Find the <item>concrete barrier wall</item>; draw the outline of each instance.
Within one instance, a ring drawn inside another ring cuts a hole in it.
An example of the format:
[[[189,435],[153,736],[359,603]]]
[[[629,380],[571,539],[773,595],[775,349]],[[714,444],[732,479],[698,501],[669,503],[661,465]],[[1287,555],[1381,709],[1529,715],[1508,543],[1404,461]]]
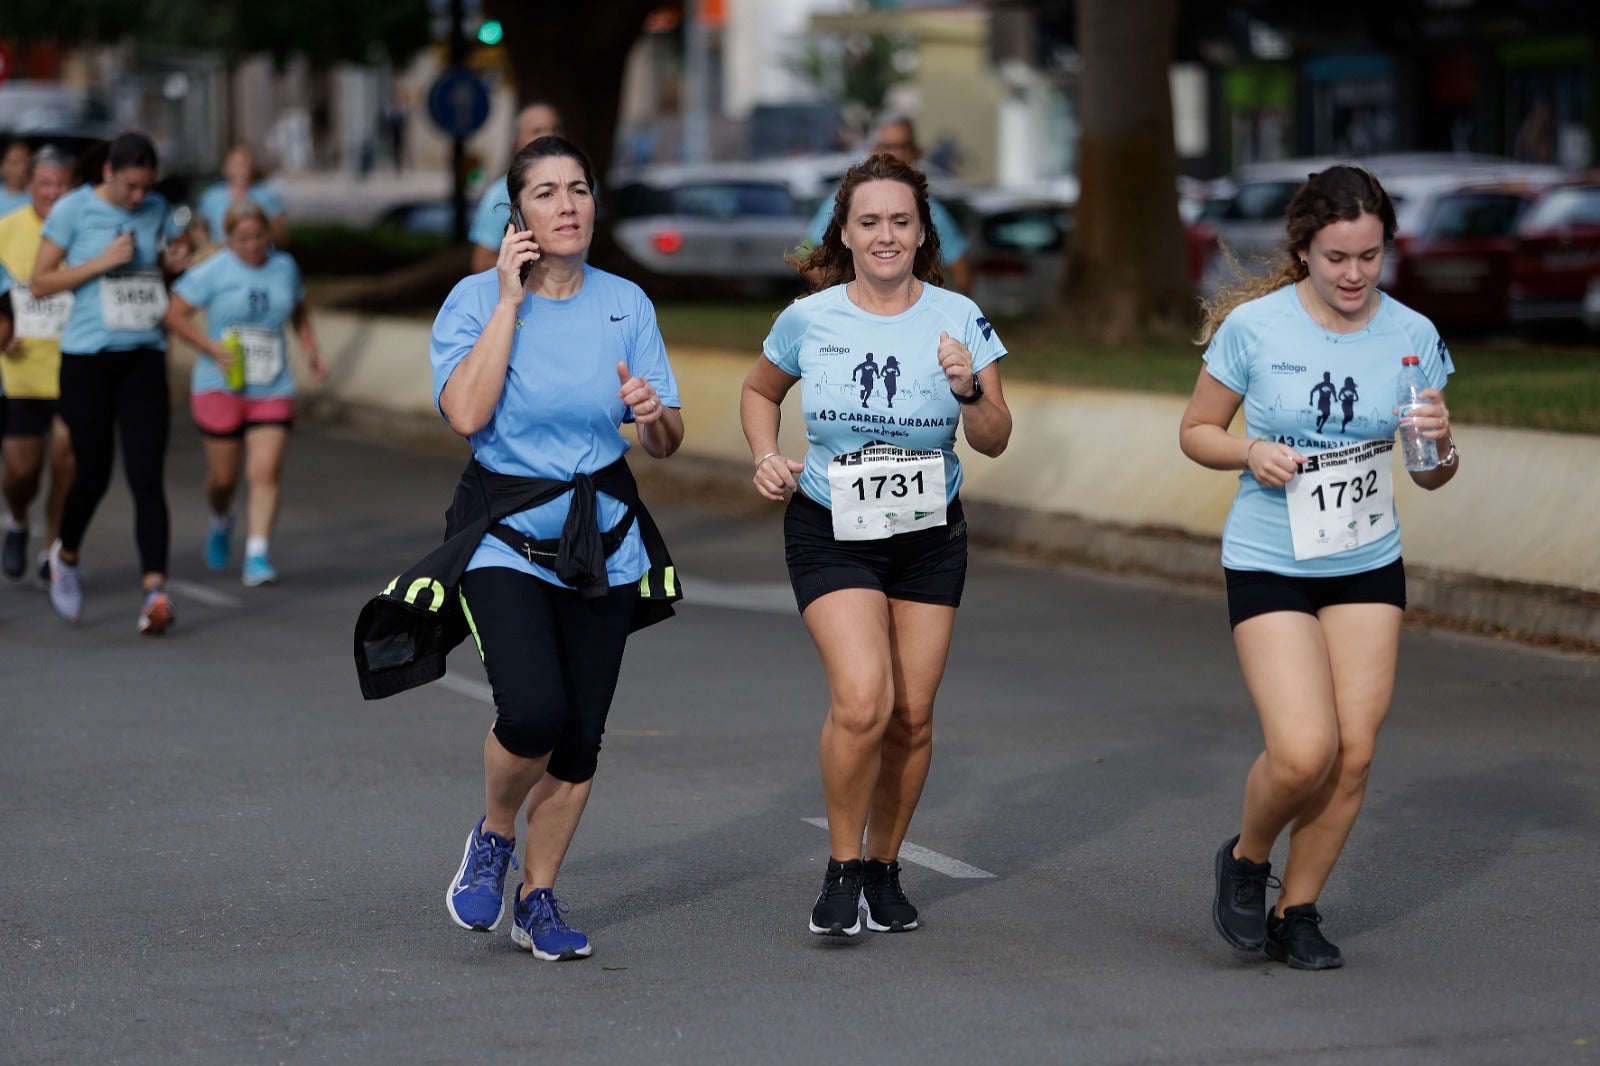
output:
[[[965,498],[1036,516],[1060,516],[1134,530],[1175,530],[1204,537],[1219,537],[1235,488],[1237,476],[1201,469],[1181,456],[1176,431],[1185,403],[1184,397],[1008,382],[1005,390],[1017,425],[1009,449],[998,461],[967,454]],[[1600,497],[1594,472],[1600,469],[1600,438],[1469,426],[1460,426],[1456,437],[1464,453],[1461,473],[1440,493],[1425,493],[1397,472],[1396,485],[1408,566],[1492,581],[1524,583],[1590,593],[1600,592]],[[428,365],[428,319],[386,319],[323,311],[315,316],[317,332],[332,374],[321,388],[305,384],[307,395],[398,414],[435,418]],[[671,353],[681,390],[687,431],[683,454],[745,465],[750,459],[738,421],[738,389],[756,354],[676,348]],[[782,445],[797,458],[805,451],[796,392],[785,405]],[[176,350],[174,372],[184,374],[193,354]]]

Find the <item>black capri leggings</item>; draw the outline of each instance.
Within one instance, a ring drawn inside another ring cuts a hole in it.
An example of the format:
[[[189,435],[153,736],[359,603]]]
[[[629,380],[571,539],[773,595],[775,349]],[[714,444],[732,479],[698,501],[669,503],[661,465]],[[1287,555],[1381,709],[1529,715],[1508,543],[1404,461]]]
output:
[[[460,584],[461,597],[494,694],[497,715],[492,734],[509,753],[528,759],[550,756],[546,771],[559,780],[577,784],[594,777],[606,720],[618,680],[625,645],[639,593],[637,585],[613,586],[607,595],[593,600],[508,567],[467,571]]]
[[[108,489],[113,466],[116,436],[120,433],[125,473],[134,500],[136,541],[143,573],[166,573],[168,565],[170,529],[168,508],[164,490],[164,464],[170,431],[171,413],[164,352],[150,348],[89,354],[62,354],[59,411],[69,429],[78,472],[65,501],[60,533],[63,549],[77,553],[96,509]]]

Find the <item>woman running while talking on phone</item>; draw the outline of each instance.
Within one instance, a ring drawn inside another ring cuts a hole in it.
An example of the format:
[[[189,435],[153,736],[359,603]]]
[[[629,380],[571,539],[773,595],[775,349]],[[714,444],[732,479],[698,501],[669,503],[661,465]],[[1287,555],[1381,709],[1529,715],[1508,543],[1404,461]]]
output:
[[[920,918],[899,885],[899,852],[929,770],[934,699],[944,671],[967,566],[966,525],[958,492],[964,475],[953,450],[958,423],[975,451],[997,457],[1008,444],[1012,421],[1001,390],[998,361],[1006,351],[973,301],[942,288],[941,253],[923,174],[890,154],[879,153],[846,172],[823,241],[811,251],[804,268],[823,287],[780,313],[742,390],[741,419],[755,466],[754,487],[770,501],[787,499],[784,548],[798,608],[821,657],[831,696],[819,751],[832,857],[808,926],[814,934],[850,936],[860,931],[859,907],[866,907],[868,927],[885,932],[915,929]],[[780,453],[778,435],[781,400],[798,384],[809,446],[803,463]],[[865,363],[896,367],[896,407],[874,373],[851,374]]]
[[[483,519],[487,533],[464,547],[471,556],[459,581],[460,599],[494,693],[497,719],[482,746],[487,809],[469,835],[446,900],[451,918],[464,929],[492,930],[503,916],[503,882],[512,859],[519,811],[527,804],[525,863],[514,903],[512,939],[542,960],[588,957],[589,938],[566,925],[566,909],[554,894],[558,873],[590,794],[603,735],[629,632],[664,616],[659,609],[678,594],[669,559],[627,467],[622,422],[634,421],[642,450],[656,459],[673,455],[684,437],[677,388],[651,303],[637,285],[585,264],[595,217],[595,184],[588,157],[564,138],[545,135],[518,151],[508,171],[510,218],[494,268],[458,282],[434,322],[431,346],[434,389],[440,411],[474,451],[456,500],[495,512]]]
[[[166,337],[162,322],[169,303],[165,275],[181,267],[167,245],[178,233],[169,204],[154,190],[158,157],[147,137],[127,132],[109,143],[100,166],[92,168],[97,184],[81,186],[59,199],[47,217],[29,288],[38,299],[72,291],[75,298],[60,340],[62,354],[58,410],[69,431],[78,472],[63,507],[60,538],[49,553],[51,603],[59,615],[74,623],[80,618],[83,600],[78,570],[80,548],[95,511],[110,484],[116,440],[120,437],[125,472],[134,500],[135,526],[143,593],[137,631],[148,636],[162,633],[174,622],[174,610],[165,590],[170,530],[164,486],[164,463],[170,428],[170,401],[166,375]]]
[[[1361,807],[1375,744],[1393,694],[1406,580],[1393,501],[1392,447],[1399,416],[1394,401],[1404,358],[1416,360],[1429,387],[1403,420],[1439,445],[1441,464],[1409,475],[1417,486],[1434,490],[1449,481],[1460,467],[1442,390],[1454,364],[1433,324],[1375,288],[1396,228],[1393,204],[1376,179],[1356,166],[1335,166],[1311,176],[1287,206],[1285,257],[1271,276],[1246,281],[1208,302],[1200,340],[1210,345],[1180,429],[1181,450],[1201,466],[1243,472],[1223,534],[1222,556],[1236,652],[1266,741],[1247,778],[1240,832],[1223,843],[1215,855],[1214,925],[1227,942],[1303,970],[1341,966],[1342,953],[1321,934],[1317,902]],[[1362,406],[1340,423],[1328,419],[1329,397],[1316,384],[1333,380],[1361,383]],[[1276,906],[1267,911],[1271,848],[1287,827],[1290,841]],[[1245,436],[1227,432],[1242,405]]]

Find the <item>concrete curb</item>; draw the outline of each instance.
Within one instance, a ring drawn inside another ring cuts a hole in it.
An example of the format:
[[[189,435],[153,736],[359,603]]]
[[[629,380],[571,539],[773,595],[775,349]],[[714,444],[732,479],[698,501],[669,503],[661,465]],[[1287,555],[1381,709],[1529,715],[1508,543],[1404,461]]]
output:
[[[962,491],[976,538],[1026,552],[1087,565],[1220,585],[1220,535],[1237,477],[1201,469],[1180,456],[1175,438],[1183,397],[1055,387],[1019,382],[1005,386],[1017,425],[1011,446],[998,461],[964,455],[969,477]],[[1410,606],[1420,618],[1537,641],[1600,648],[1600,493],[1574,491],[1600,469],[1600,438],[1464,426],[1462,472],[1444,492],[1424,493],[1398,474],[1397,502],[1405,537]],[[316,327],[332,374],[324,387],[306,387],[301,404],[304,418],[405,446],[467,451],[434,411],[426,359],[430,322],[317,312]],[[738,424],[738,390],[755,354],[673,348],[688,430],[681,454],[648,474],[651,481],[714,484],[742,492],[748,488],[748,450]],[[786,404],[781,444],[788,455],[804,454],[797,389]],[[194,354],[175,344],[172,362],[175,389],[183,391]]]

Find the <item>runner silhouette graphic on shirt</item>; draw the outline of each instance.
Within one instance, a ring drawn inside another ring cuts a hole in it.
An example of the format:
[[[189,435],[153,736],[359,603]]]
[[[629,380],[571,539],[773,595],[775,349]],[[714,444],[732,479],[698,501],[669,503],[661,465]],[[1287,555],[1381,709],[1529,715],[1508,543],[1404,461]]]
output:
[[[893,408],[893,399],[897,390],[897,379],[901,372],[896,358],[890,355],[885,361],[881,373],[889,408]]]
[[[859,380],[861,387],[861,405],[863,409],[869,407],[867,401],[873,391],[876,378],[880,371],[879,365],[875,362],[874,354],[869,352],[862,363],[858,364],[852,372],[852,380]]]
[[[1318,433],[1322,432],[1325,424],[1331,416],[1331,404],[1338,391],[1331,381],[1331,372],[1324,371],[1323,380],[1312,388],[1308,402],[1315,402],[1318,412],[1318,416],[1315,428]]]
[[[1351,377],[1344,378],[1344,384],[1337,396],[1341,403],[1343,418],[1341,427],[1342,434],[1354,416],[1354,404],[1359,398],[1356,384]]]

